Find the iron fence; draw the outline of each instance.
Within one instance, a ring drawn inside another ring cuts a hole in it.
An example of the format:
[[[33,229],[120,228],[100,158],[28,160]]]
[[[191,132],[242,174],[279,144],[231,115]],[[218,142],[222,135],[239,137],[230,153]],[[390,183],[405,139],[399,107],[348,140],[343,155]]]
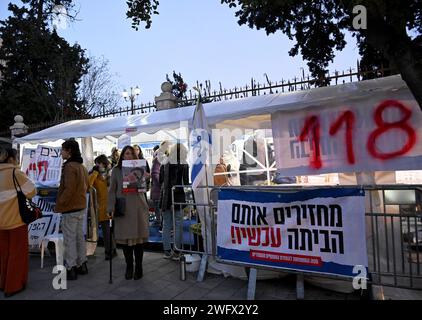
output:
[[[341,72],[336,71],[332,74],[325,75],[319,79],[314,79],[309,76],[305,76],[303,71],[301,77],[296,77],[291,80],[271,81],[265,73],[266,83],[258,83],[256,79],[252,78],[249,84],[231,89],[224,89],[220,81],[218,90],[213,90],[210,81],[205,81],[205,86],[201,83],[196,83],[197,87],[201,92],[204,103],[246,98],[246,97],[306,90],[321,86],[337,85],[342,83],[360,81],[369,79],[385,77],[394,73],[392,69],[382,67],[377,69],[365,70],[361,69],[358,61],[356,69],[349,68],[349,70]],[[68,117],[47,122],[37,123],[29,125],[28,133],[36,132],[68,121],[93,118],[98,118],[120,116],[124,116],[134,114],[144,114],[157,111],[155,103],[149,102],[138,106],[130,107],[125,107],[112,110],[99,112],[81,117]],[[179,100],[178,107],[190,106],[196,104],[198,96],[196,91],[189,90],[182,99]],[[10,130],[0,131],[0,137],[10,137]]]
[[[370,283],[380,285],[401,288],[422,290],[422,255],[422,185],[377,185],[373,186],[358,186],[365,189],[365,205],[366,235],[369,277]],[[245,267],[249,278],[248,298],[254,298],[257,274],[255,269],[265,269],[291,273],[297,275],[297,286],[298,298],[303,296],[303,280],[306,275],[342,280],[344,285],[344,277],[339,276],[304,272],[236,262],[220,260],[217,254],[217,223],[218,192],[222,187],[209,187],[208,192],[208,200],[198,204],[193,201],[187,201],[186,203],[174,202],[173,207],[173,215],[178,207],[189,206],[197,209],[189,212],[201,212],[201,239],[196,239],[203,242],[201,249],[184,246],[178,248],[183,254],[202,254],[201,267],[198,273],[198,281],[203,281],[208,258],[213,257],[217,262],[241,266]],[[326,186],[309,186],[288,185],[284,186],[248,186],[228,187],[234,189],[275,192],[291,192],[301,190],[328,187]],[[174,186],[173,193],[176,188],[181,186]],[[191,188],[184,186],[185,190]],[[211,243],[211,249],[207,244]],[[352,279],[349,284],[352,286]]]
[[[220,81],[219,83],[219,90],[213,90],[210,81],[205,81],[205,85],[197,82],[196,86],[200,91],[204,103],[246,98],[252,96],[283,93],[312,89],[323,85],[326,86],[342,84],[348,82],[352,82],[384,77],[393,74],[393,70],[382,67],[378,69],[366,70],[362,70],[358,64],[356,70],[351,68],[349,70],[341,72],[335,71],[332,75],[328,74],[319,79],[314,79],[309,76],[302,75],[301,77],[296,77],[291,80],[270,81],[265,73],[266,80],[266,84],[258,83],[255,79],[251,79],[249,84],[231,89],[224,89]],[[156,111],[156,105],[152,102],[136,106],[132,109],[128,107],[110,111],[101,112],[93,115],[94,118],[99,117],[122,116],[124,115],[148,113]],[[179,100],[178,107],[190,106],[196,104],[198,97],[197,91],[189,90],[182,99]]]
[[[411,186],[395,185],[393,186],[378,186],[368,189],[367,206],[366,218],[368,247],[368,260],[373,282],[381,285],[422,290],[422,275],[421,271],[422,255],[422,186]]]

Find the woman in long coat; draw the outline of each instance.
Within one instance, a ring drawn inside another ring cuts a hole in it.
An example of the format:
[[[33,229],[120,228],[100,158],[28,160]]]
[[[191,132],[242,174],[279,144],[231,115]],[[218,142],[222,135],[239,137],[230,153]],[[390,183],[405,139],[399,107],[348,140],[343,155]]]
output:
[[[122,164],[123,160],[132,160],[136,159],[135,151],[130,145],[123,148],[118,164],[112,171],[110,183],[108,207],[108,211],[114,216],[115,206],[117,198],[124,199],[125,205],[125,211],[123,216],[114,217],[115,224],[115,235],[116,243],[122,246],[125,259],[127,265],[126,268],[125,278],[129,280],[133,278],[137,280],[141,278],[143,274],[142,264],[143,256],[143,243],[147,243],[149,236],[149,209],[146,201],[146,197],[144,193],[123,193],[123,183]],[[135,258],[135,274],[133,266],[134,256]]]
[[[13,149],[5,149],[0,146],[0,291],[4,291],[5,296],[9,297],[25,289],[28,279],[29,258],[28,257],[28,227],[22,220],[19,212],[19,208],[16,190],[14,184],[13,174],[15,176],[22,190],[27,198],[31,198],[35,196],[36,192],[35,186],[23,172],[17,167],[17,152]]]

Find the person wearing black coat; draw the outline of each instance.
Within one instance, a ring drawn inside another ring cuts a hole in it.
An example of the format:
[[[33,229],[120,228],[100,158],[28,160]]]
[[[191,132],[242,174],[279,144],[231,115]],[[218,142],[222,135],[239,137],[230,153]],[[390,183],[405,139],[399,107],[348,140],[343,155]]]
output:
[[[171,148],[166,162],[161,165],[160,172],[160,182],[161,186],[160,203],[160,209],[162,210],[163,222],[163,238],[164,258],[178,260],[179,254],[177,249],[181,249],[183,232],[183,210],[186,206],[186,196],[184,191],[184,187],[177,187],[174,191],[175,214],[174,215],[175,221],[174,240],[175,248],[171,249],[171,232],[173,228],[173,214],[172,209],[173,199],[172,188],[175,186],[184,186],[189,184],[189,167],[187,163],[187,149],[183,144],[177,143]]]

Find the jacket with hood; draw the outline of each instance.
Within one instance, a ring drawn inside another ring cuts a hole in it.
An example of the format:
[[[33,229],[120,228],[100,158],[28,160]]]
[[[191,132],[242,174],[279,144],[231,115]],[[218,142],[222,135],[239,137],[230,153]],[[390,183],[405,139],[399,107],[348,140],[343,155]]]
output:
[[[87,200],[86,195],[89,190],[89,181],[87,169],[82,165],[83,161],[81,157],[72,158],[72,157],[65,162],[63,166],[60,184],[57,197],[55,211],[62,213],[70,213],[82,210],[87,207]]]
[[[27,198],[33,198],[36,194],[36,190],[35,186],[31,181],[18,167],[11,164],[3,163],[0,166],[0,230],[11,230],[25,225],[20,216],[17,195],[13,180],[13,169],[15,169],[15,175],[22,190]]]

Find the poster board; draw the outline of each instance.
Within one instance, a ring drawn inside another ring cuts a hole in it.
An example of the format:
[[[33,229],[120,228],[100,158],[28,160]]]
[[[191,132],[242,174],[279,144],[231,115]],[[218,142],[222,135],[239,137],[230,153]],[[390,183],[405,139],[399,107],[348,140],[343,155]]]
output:
[[[217,232],[217,254],[220,259],[243,264],[267,266],[273,268],[285,269],[350,277],[354,276],[353,269],[356,265],[368,267],[365,232],[365,219],[364,190],[357,188],[322,188],[291,192],[248,191],[232,189],[224,189],[219,192],[218,199]]]
[[[63,160],[61,156],[61,147],[53,147],[46,145],[38,145],[35,151],[32,149],[26,149],[23,151],[22,164],[22,170],[37,186],[50,187],[57,187],[60,182]]]
[[[396,95],[392,94],[381,99],[376,97],[363,100],[352,99],[310,106],[298,110],[280,111],[272,114],[272,126],[277,167],[285,176],[296,175],[314,175],[337,172],[358,172],[412,170],[422,170],[422,113],[416,101],[404,93]]]
[[[122,160],[123,186],[123,193],[139,193],[147,191],[146,184],[147,173],[146,170],[146,159],[142,159],[138,160]]]

